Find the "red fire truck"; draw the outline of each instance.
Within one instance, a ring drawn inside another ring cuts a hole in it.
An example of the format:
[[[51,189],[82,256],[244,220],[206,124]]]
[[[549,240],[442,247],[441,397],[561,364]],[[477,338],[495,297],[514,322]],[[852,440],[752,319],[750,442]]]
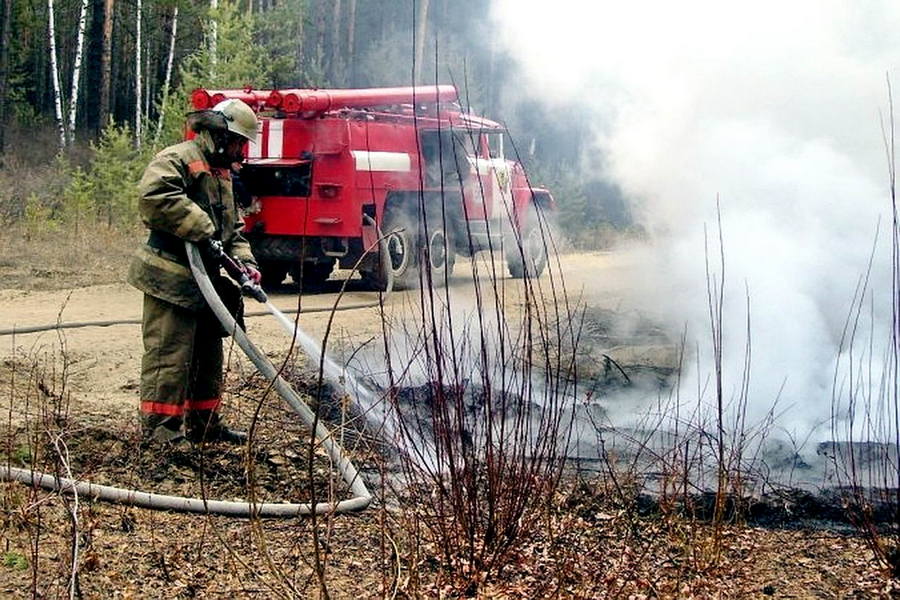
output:
[[[247,144],[247,158],[239,176],[252,202],[245,209],[246,232],[267,285],[279,284],[287,274],[307,287],[325,281],[336,265],[350,269],[359,262],[359,272],[370,285],[383,288],[387,280],[386,264],[378,255],[379,229],[385,238],[395,288],[411,288],[426,282],[441,286],[453,270],[456,254],[468,256],[485,249],[503,249],[512,277],[539,276],[547,263],[547,219],[556,207],[549,190],[531,187],[521,164],[506,157],[503,125],[461,111],[454,86],[435,86],[346,90],[298,89],[266,90],[194,90],[191,101],[197,110],[207,109],[227,98],[240,98],[259,113],[260,126],[255,144]]]

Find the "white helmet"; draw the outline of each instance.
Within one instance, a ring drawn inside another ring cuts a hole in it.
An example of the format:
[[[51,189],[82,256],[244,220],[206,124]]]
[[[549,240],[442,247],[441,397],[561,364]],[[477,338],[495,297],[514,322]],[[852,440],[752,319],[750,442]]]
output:
[[[251,142],[256,140],[258,128],[258,121],[256,116],[252,109],[245,103],[238,99],[226,99],[214,106],[212,110],[219,113],[224,117],[227,129],[231,132],[244,138]]]

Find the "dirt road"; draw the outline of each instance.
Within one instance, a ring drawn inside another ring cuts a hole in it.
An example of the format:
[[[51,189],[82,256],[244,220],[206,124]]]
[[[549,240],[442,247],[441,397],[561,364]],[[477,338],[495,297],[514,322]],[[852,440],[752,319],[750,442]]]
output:
[[[139,324],[125,324],[105,327],[89,327],[0,337],[0,357],[5,380],[14,361],[21,375],[23,368],[37,364],[49,370],[67,368],[66,381],[74,410],[100,415],[134,415],[138,399],[139,366],[142,349]],[[139,320],[141,310],[141,294],[123,282],[52,291],[0,290],[0,330],[45,324],[113,320]],[[588,298],[593,307],[612,308],[621,305],[622,273],[629,267],[622,256],[609,253],[563,254],[560,263],[569,298]],[[336,312],[330,339],[346,352],[382,336],[381,313],[377,307]],[[248,334],[263,350],[273,355],[284,355],[290,340],[271,317],[248,318]],[[451,281],[451,304],[471,309],[473,305],[473,262],[461,258]],[[386,302],[385,313],[392,323],[403,325],[406,319],[420,311],[418,291],[392,293]],[[521,306],[521,282],[507,278],[504,264],[498,261],[492,265],[480,257],[477,269],[482,280],[487,280],[491,266],[501,274],[507,309],[514,312]],[[324,309],[335,305],[341,283],[333,278],[322,293],[303,295],[302,308]],[[302,314],[300,326],[316,339],[322,339],[329,317],[328,311]],[[377,295],[351,286],[340,302],[342,306],[377,303]],[[297,290],[287,285],[272,296],[273,303],[282,310],[296,309],[298,304]],[[262,307],[248,299],[247,311],[259,311]],[[550,282],[546,273],[542,281]]]

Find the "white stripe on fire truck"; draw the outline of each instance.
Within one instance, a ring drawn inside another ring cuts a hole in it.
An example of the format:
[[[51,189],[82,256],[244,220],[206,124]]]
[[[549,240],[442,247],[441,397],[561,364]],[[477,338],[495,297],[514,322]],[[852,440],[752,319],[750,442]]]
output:
[[[257,158],[261,157],[263,134],[263,122],[261,119],[258,124],[258,128],[255,143],[249,144],[248,153],[248,158]]]
[[[400,172],[407,172],[411,170],[411,162],[410,157],[407,153],[361,151],[357,150],[351,152],[355,160],[356,171],[377,171]]]
[[[281,158],[283,155],[283,132],[284,120],[270,120],[269,123],[270,123],[268,139],[268,149],[267,156],[271,158]]]

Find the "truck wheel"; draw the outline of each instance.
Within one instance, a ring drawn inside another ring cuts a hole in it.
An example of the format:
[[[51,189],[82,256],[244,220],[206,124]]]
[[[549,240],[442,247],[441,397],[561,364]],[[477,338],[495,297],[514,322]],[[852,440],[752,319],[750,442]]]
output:
[[[427,283],[428,273],[422,273],[420,279],[420,263],[422,258],[428,257],[432,286],[437,287],[443,286],[451,273],[455,264],[455,251],[451,237],[442,225],[440,217],[429,218],[427,237],[423,228],[419,228],[415,218],[396,206],[386,210],[382,230],[386,236],[386,244],[392,270],[395,289],[413,289],[419,287],[420,280]],[[367,281],[379,289],[385,289],[386,283],[381,272],[371,272],[364,275]]]
[[[335,262],[332,260],[327,262],[308,262],[302,265],[302,276],[301,273],[301,265],[298,264],[291,267],[290,273],[292,280],[296,283],[300,284],[304,289],[321,287],[330,276],[333,270]]]
[[[267,289],[271,289],[278,286],[283,282],[288,271],[288,267],[287,263],[276,261],[261,261],[259,265],[260,269],[262,286]]]
[[[513,237],[507,241],[505,252],[507,264],[510,275],[514,278],[535,278],[541,275],[548,262],[548,246],[550,242],[549,231],[551,227],[544,214],[541,218],[546,220],[542,223],[538,221],[539,217],[536,211],[531,209],[525,219],[520,239]]]

